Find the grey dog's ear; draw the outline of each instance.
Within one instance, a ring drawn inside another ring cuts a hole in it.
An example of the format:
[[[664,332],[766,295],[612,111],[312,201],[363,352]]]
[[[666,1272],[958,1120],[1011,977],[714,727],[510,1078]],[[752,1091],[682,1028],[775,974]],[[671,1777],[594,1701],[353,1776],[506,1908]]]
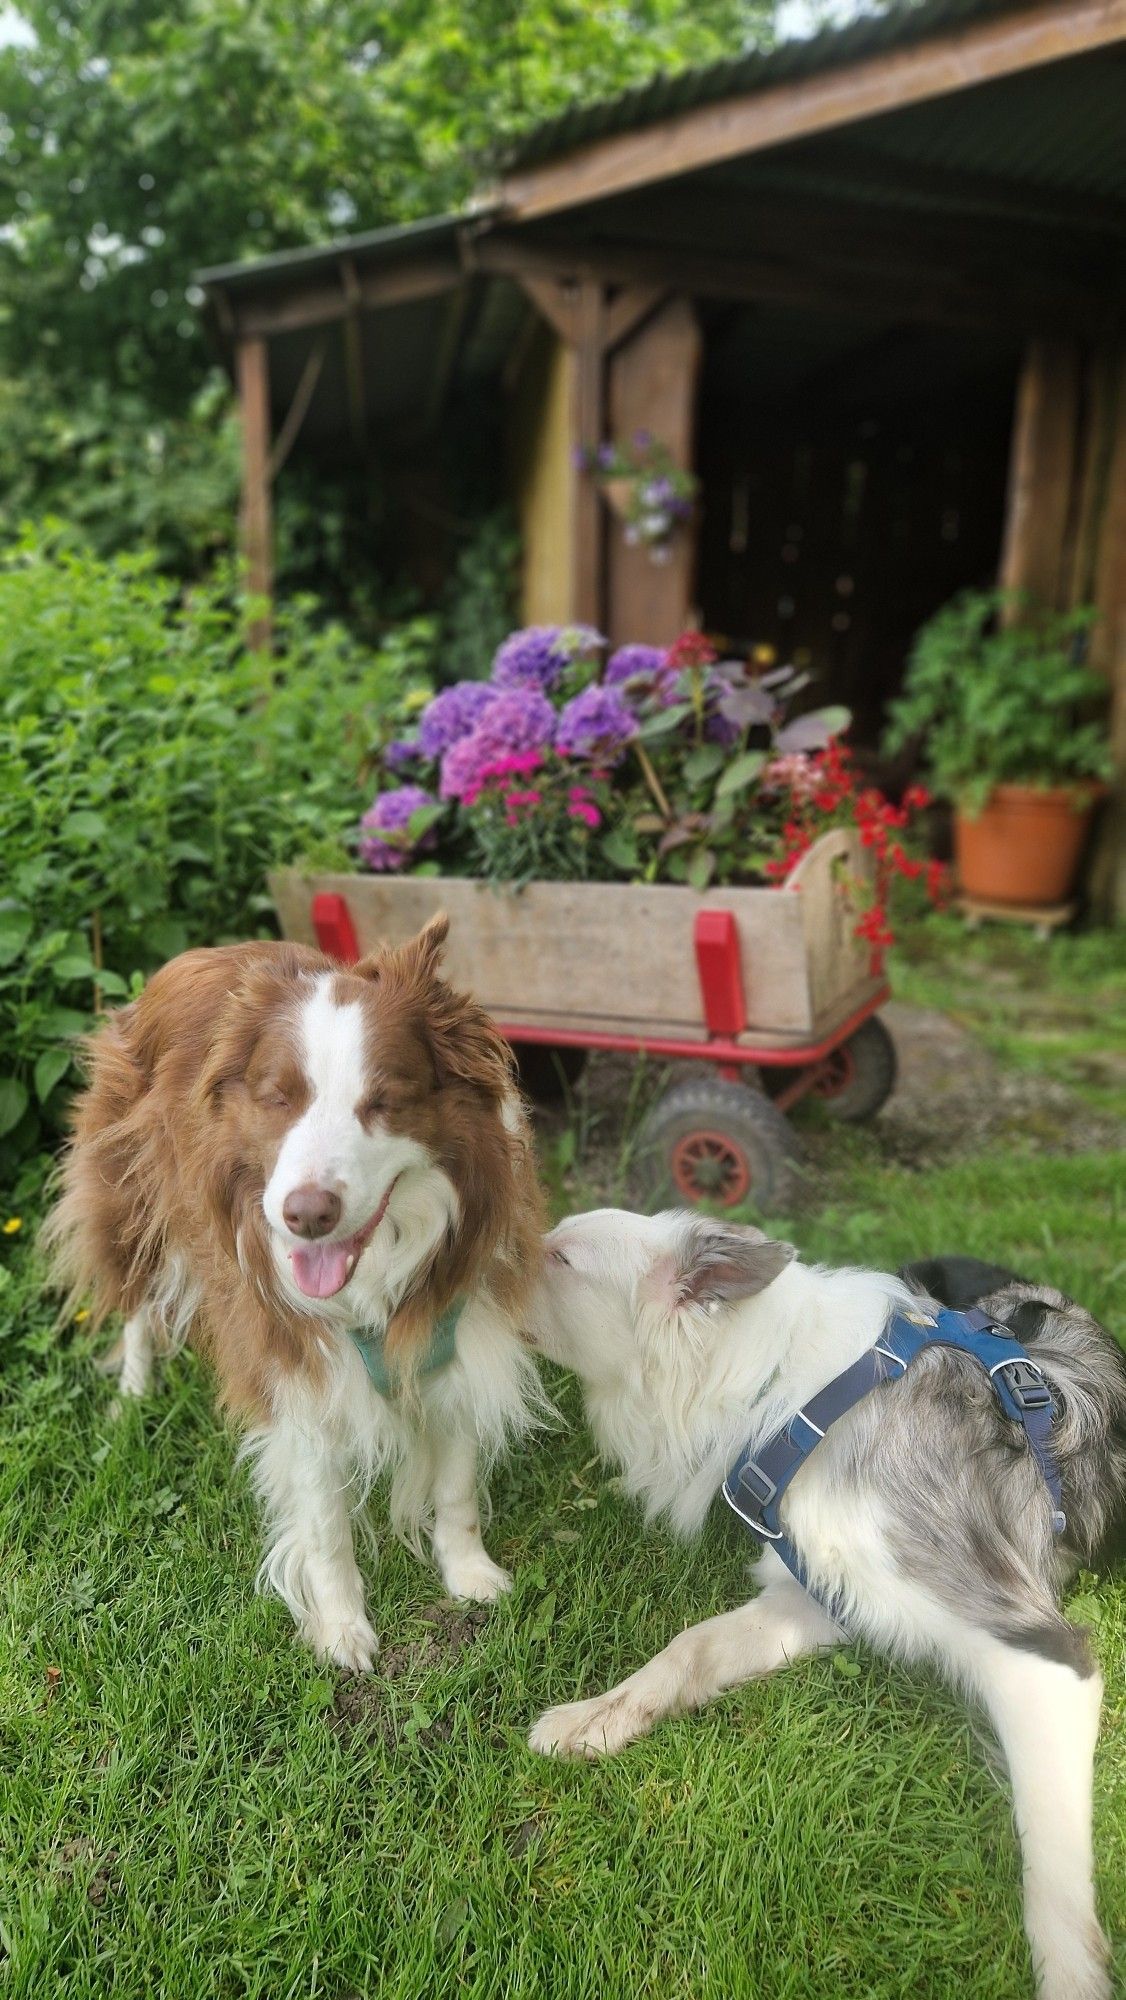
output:
[[[681,1303],[707,1307],[730,1303],[756,1295],[768,1287],[797,1254],[792,1244],[770,1239],[754,1227],[740,1229],[698,1220],[688,1224],[678,1258],[676,1293]]]

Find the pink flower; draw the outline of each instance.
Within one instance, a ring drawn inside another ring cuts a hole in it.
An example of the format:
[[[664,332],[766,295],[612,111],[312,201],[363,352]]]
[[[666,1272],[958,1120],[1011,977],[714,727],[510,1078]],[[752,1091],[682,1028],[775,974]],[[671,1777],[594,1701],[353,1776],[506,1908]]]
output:
[[[601,824],[601,814],[596,806],[588,801],[572,800],[568,807],[568,818],[581,821],[592,830],[596,830]]]

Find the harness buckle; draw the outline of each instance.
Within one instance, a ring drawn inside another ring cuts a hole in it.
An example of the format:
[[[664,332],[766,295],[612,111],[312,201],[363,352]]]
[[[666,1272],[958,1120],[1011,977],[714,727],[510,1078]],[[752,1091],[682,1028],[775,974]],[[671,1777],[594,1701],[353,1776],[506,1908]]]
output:
[[[776,1496],[778,1491],[778,1485],[753,1461],[748,1461],[738,1468],[738,1483],[758,1505],[760,1509],[765,1509]]]
[[[1035,1364],[1017,1359],[1011,1359],[995,1365],[990,1374],[1002,1376],[1007,1390],[1016,1406],[1022,1413],[1055,1408],[1050,1386]]]

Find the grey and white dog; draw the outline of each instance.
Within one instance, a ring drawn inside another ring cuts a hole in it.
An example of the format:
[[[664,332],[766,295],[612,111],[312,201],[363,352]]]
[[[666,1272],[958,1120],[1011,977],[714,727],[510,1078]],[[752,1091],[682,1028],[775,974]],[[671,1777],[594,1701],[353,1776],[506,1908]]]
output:
[[[839,1606],[848,1631],[901,1660],[927,1660],[988,1711],[1008,1763],[1023,1854],[1026,1925],[1042,2000],[1103,2000],[1109,1992],[1106,1943],[1096,1917],[1092,1876],[1092,1774],[1102,1685],[1086,1634],[1060,1615],[1059,1589],[1095,1552],[1126,1503],[1126,1361],[1105,1329],[1060,1293],[1014,1281],[982,1301],[1014,1331],[1051,1380],[1057,1412],[1053,1433],[1068,1522],[1063,1538],[1052,1533],[1053,1501],[1019,1427],[1004,1416],[984,1373],[970,1357],[936,1348],[921,1354],[904,1377],[871,1393],[835,1424],[787,1489],[780,1518],[817,1591]],[[929,1294],[885,1273],[803,1266],[789,1245],[682,1213],[643,1216],[605,1209],[566,1220],[550,1235],[535,1336],[543,1353],[578,1372],[595,1437],[649,1517],[663,1515],[683,1534],[698,1530],[728,1468],[745,1444],[762,1443],[877,1340],[892,1313]],[[769,1548],[757,1562],[758,1593],[749,1604],[678,1634],[660,1654],[605,1694],[548,1710],[531,1731],[531,1746],[545,1753],[595,1756],[619,1750],[665,1716],[701,1705],[723,1691],[841,1641],[841,1629]]]

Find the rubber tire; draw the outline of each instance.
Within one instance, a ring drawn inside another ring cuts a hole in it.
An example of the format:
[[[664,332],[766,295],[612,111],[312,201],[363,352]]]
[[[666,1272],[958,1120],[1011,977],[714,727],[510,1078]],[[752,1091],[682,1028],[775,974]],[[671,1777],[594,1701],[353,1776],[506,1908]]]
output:
[[[852,1057],[853,1073],[847,1084],[834,1097],[816,1098],[828,1115],[844,1122],[861,1122],[874,1116],[892,1094],[897,1076],[897,1060],[894,1040],[879,1016],[872,1015],[842,1045]]]
[[[756,1088],[710,1076],[684,1081],[660,1099],[647,1116],[639,1134],[635,1159],[635,1173],[641,1195],[649,1202],[684,1206],[689,1197],[678,1187],[673,1174],[672,1157],[675,1146],[697,1131],[719,1131],[743,1155],[752,1176],[744,1201],[764,1213],[792,1213],[801,1192],[800,1147],[787,1118]]]
[[[526,1043],[513,1044],[518,1066],[521,1089],[533,1102],[546,1106],[561,1103],[581,1077],[586,1066],[588,1051],[581,1047]]]

